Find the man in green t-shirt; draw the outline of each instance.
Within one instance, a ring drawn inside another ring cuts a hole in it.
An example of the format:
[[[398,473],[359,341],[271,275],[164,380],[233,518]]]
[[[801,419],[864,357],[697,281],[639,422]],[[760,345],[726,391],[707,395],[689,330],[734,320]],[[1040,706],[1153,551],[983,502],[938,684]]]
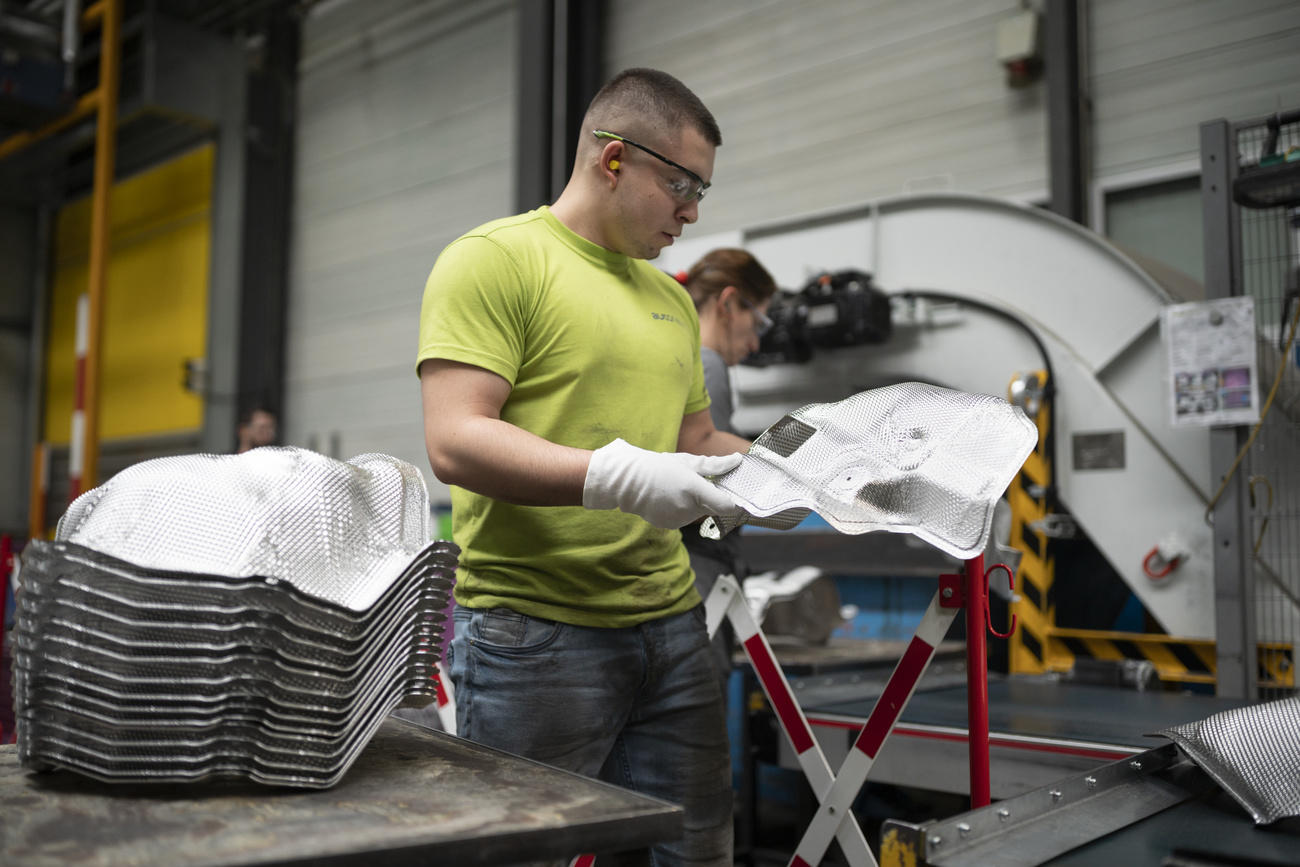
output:
[[[749,442],[713,427],[701,364],[698,320],[692,301],[678,283],[648,262],[697,218],[721,137],[712,114],[683,83],[657,70],[633,69],[619,74],[598,93],[585,113],[571,179],[554,205],[485,224],[452,242],[438,257],[425,287],[418,352],[427,450],[436,476],[452,487],[454,538],[462,549],[450,667],[457,698],[459,735],[678,803],[687,811],[684,836],[654,848],[655,864],[731,865],[731,787],[722,698],[708,655],[703,610],[678,528],[703,517],[733,512],[736,502],[708,480],[735,467]]]

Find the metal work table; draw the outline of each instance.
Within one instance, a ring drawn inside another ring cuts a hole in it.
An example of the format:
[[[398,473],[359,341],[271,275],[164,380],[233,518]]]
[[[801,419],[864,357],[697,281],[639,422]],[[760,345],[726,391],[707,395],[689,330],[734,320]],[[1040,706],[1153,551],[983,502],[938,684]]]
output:
[[[390,717],[338,786],[327,790],[287,790],[242,783],[146,786],[102,784],[66,771],[34,776],[18,766],[15,746],[0,747],[0,865],[196,865],[500,864],[640,848],[681,833],[683,811],[673,805]]]
[[[1166,727],[1196,720],[1245,703],[1211,696],[1135,690],[1079,684],[1048,677],[990,675],[988,690],[992,796],[1007,798],[1046,784],[1063,775],[1109,762],[1152,748],[1162,742],[1147,735]],[[965,687],[955,667],[936,662],[919,686],[873,766],[871,781],[913,786],[917,779],[927,779],[930,788],[960,794],[970,793],[966,770],[967,708]],[[884,677],[847,682],[843,673],[790,679],[808,719],[833,766],[846,754],[852,739],[864,723],[884,683]]]

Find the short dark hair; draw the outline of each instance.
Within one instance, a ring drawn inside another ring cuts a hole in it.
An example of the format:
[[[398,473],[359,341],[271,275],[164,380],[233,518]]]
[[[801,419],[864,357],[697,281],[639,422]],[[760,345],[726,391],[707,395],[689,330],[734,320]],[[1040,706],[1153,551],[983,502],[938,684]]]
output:
[[[691,297],[697,309],[703,306],[709,299],[717,296],[728,286],[733,286],[751,303],[760,304],[770,299],[777,289],[774,279],[758,260],[747,251],[737,248],[718,248],[709,252],[694,264],[681,280]]]
[[[637,119],[641,128],[654,130],[661,135],[672,133],[685,124],[690,125],[715,147],[722,145],[722,136],[716,120],[700,99],[678,79],[660,70],[645,68],[629,68],[619,73],[603,86],[590,103],[584,121],[584,126],[597,122],[620,133],[633,136],[640,131],[629,127],[630,119]],[[583,129],[582,134],[590,136],[590,130]]]
[[[262,402],[257,402],[245,406],[238,416],[238,424],[241,426],[246,425],[251,423],[254,415],[260,412],[272,416],[273,418],[277,415],[273,410],[269,409],[267,404]]]

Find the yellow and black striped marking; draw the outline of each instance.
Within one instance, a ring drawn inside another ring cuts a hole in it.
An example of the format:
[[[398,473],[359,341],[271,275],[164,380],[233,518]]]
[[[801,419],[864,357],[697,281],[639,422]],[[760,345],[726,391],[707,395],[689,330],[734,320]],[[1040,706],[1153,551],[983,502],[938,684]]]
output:
[[[1052,630],[1047,653],[1047,670],[1064,672],[1072,669],[1076,658],[1108,660],[1146,660],[1151,662],[1162,681],[1185,683],[1215,683],[1216,657],[1215,643],[1209,640],[1187,639],[1153,634],[1058,628]],[[1259,686],[1263,688],[1294,688],[1294,645],[1278,642],[1261,642],[1258,646]]]
[[[1049,508],[1047,493],[1051,488],[1052,468],[1048,459],[1051,422],[1049,407],[1045,403],[1033,419],[1038,429],[1039,437],[1037,446],[1007,490],[1012,513],[1011,544],[1023,553],[1017,577],[1017,591],[1021,598],[1013,608],[1020,624],[1009,642],[1009,670],[1013,673],[1040,673],[1045,671],[1048,639],[1055,622],[1055,611],[1052,591],[1054,576],[1054,563],[1048,536],[1030,526],[1048,516]],[[1046,382],[1046,371],[1037,371],[1040,382]]]

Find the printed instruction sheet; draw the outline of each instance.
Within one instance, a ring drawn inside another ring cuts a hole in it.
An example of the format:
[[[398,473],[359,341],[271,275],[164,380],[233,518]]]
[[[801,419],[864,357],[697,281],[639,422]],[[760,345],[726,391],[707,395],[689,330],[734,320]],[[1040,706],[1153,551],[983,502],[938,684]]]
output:
[[[1167,350],[1169,370],[1169,403],[1172,423],[1177,426],[1251,424],[1259,419],[1259,405],[1254,298],[1243,296],[1168,306],[1161,311],[1162,334]]]

